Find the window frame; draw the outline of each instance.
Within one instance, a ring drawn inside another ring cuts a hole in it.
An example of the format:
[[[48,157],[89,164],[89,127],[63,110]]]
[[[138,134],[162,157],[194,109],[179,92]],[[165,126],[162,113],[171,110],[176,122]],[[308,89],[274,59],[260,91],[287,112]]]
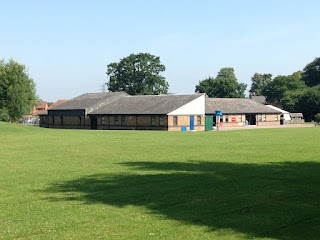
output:
[[[151,126],[156,126],[156,116],[151,116]]]
[[[114,116],[114,125],[118,126],[119,124],[119,116]]]
[[[173,126],[178,126],[178,116],[173,116]]]
[[[124,126],[125,124],[125,116],[123,116],[125,115],[121,116],[121,126]]]
[[[164,117],[163,116],[159,116],[159,126],[164,126]]]
[[[201,122],[201,116],[197,116],[197,125],[201,125],[202,120]]]
[[[266,114],[262,114],[262,121],[264,121],[265,123],[266,119]]]

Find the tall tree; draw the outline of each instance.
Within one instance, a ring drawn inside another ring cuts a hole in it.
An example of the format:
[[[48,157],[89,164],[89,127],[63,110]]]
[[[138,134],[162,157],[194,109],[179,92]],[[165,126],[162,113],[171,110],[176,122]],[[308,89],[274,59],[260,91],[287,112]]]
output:
[[[234,80],[237,81],[237,79],[235,75],[234,70],[235,69],[231,68],[227,67],[229,68],[221,68],[217,75],[217,78],[226,78],[230,80]]]
[[[233,68],[222,68],[217,75],[217,77],[215,78],[210,77],[201,81],[199,81],[199,83],[195,88],[195,92],[206,93],[209,97],[226,98],[244,98],[245,96],[245,92],[247,85],[243,83],[238,83]]]
[[[258,96],[262,95],[263,88],[267,85],[267,83],[271,81],[272,79],[272,74],[263,74],[255,73],[253,77],[251,79],[252,83],[251,85],[251,89],[249,90],[250,94],[250,98],[252,96]]]
[[[320,58],[316,58],[314,61],[306,65],[306,66],[303,70],[302,79],[305,83],[308,86],[312,87],[317,85],[320,84]]]
[[[24,115],[30,113],[37,97],[36,94],[36,90],[34,81],[30,78],[24,65],[20,64],[12,59],[7,62],[3,60],[0,61],[0,121],[16,121]]]
[[[166,81],[164,77],[159,74],[165,71],[165,66],[160,62],[160,58],[155,56],[148,53],[140,53],[138,54],[132,54],[122,59],[117,63],[115,62],[108,65],[107,73],[109,77],[109,82],[107,82],[108,90],[114,92],[119,91],[123,91],[131,95],[137,95],[141,94],[148,95],[155,95],[168,92],[169,85]]]
[[[272,81],[268,82],[264,88],[263,87],[262,94],[266,97],[266,101],[271,104],[281,107],[281,101],[284,97],[286,92],[291,91],[297,90],[301,90],[301,91],[306,87],[303,81],[300,80],[299,74],[295,73],[294,74],[287,76],[279,76],[275,77]]]
[[[300,96],[295,106],[295,111],[300,112],[302,112],[306,121],[310,121],[315,119],[315,115],[320,112],[320,85],[317,85],[317,86],[309,88]]]

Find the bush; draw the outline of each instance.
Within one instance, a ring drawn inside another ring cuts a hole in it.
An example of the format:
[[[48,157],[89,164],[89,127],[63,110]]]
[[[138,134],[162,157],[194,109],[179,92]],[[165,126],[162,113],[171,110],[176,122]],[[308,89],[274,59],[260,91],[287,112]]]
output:
[[[315,115],[315,121],[319,126],[320,122],[320,113],[319,113]]]

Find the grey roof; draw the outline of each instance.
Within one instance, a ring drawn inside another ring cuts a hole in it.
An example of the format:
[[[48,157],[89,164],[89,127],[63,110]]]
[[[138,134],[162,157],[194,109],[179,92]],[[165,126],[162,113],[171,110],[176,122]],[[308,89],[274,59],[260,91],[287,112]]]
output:
[[[302,117],[303,119],[303,114],[301,113],[290,113],[290,116],[293,117]]]
[[[264,96],[261,95],[257,96],[251,96],[251,99],[260,103],[265,104],[266,102],[266,97]]]
[[[260,103],[250,99],[246,98],[206,98],[206,103],[205,110],[206,114],[211,114],[215,113],[216,110],[220,110],[223,114],[226,113],[230,114],[249,113],[281,113],[281,112],[274,109],[268,107]]]
[[[123,92],[108,92],[104,93],[87,93],[79,96],[59,105],[51,108],[49,111],[56,110],[86,110],[86,113],[89,113],[104,105],[107,105],[123,97],[128,96],[128,94]]]
[[[92,112],[91,114],[152,114],[167,114],[192,101],[205,94],[189,94],[187,95],[145,95],[127,96],[120,99],[116,101],[111,104],[102,106],[102,107]]]

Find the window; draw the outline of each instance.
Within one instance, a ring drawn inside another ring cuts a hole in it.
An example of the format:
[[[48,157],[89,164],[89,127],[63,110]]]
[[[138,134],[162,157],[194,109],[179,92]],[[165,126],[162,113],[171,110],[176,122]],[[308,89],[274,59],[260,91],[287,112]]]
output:
[[[238,118],[238,122],[242,122],[242,115],[239,115]]]
[[[125,125],[125,116],[121,116],[121,125]]]
[[[105,125],[105,117],[101,117],[101,125]]]
[[[151,116],[151,126],[156,126],[156,117],[155,116]]]
[[[262,121],[266,121],[266,114],[263,114],[262,117]]]
[[[51,121],[52,124],[55,124],[54,120],[54,116],[52,116]]]
[[[201,125],[201,116],[197,116],[197,125]]]
[[[258,121],[262,121],[262,115],[259,115],[258,117]]]
[[[82,120],[80,116],[78,119],[79,126],[80,125],[81,125]]]
[[[114,125],[118,125],[119,123],[119,121],[118,116],[114,116]]]
[[[275,116],[274,120],[277,121],[278,121],[278,115],[275,115]]]
[[[159,126],[163,126],[164,124],[163,117],[161,115],[159,118]]]
[[[173,116],[173,125],[176,126],[178,125],[178,116]]]
[[[225,115],[225,122],[229,122],[229,116],[227,115]]]
[[[60,124],[63,125],[63,116],[60,116]]]
[[[223,116],[218,117],[220,118],[220,122],[223,123]]]

